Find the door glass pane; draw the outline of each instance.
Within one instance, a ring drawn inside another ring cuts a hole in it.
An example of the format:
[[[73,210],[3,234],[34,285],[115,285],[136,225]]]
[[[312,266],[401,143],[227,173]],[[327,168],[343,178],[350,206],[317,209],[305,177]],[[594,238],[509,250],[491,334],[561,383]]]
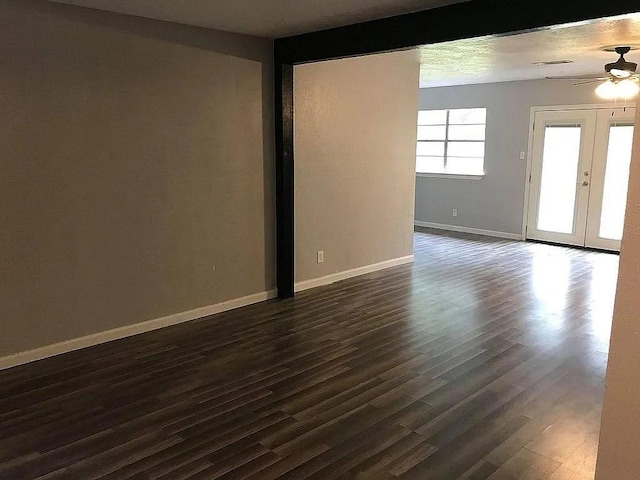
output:
[[[634,126],[613,125],[610,129],[602,207],[599,236],[606,239],[617,240],[622,239],[631,158]]]
[[[547,126],[545,130],[540,194],[537,229],[545,231],[569,234],[574,233],[574,225],[581,138],[581,126]]]

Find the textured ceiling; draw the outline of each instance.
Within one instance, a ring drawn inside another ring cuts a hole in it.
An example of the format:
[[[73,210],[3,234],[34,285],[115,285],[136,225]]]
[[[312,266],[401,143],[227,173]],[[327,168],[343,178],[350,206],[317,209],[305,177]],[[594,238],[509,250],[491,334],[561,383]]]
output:
[[[275,38],[329,28],[416,11],[459,2],[465,0],[51,0],[57,2],[191,25],[270,38]]]
[[[548,76],[603,73],[603,64],[617,60],[617,54],[602,51],[602,46],[640,44],[640,15],[600,21],[592,24],[586,23],[513,36],[464,40],[422,47],[420,51],[421,61],[421,87],[427,87],[535,79],[539,79]],[[533,62],[571,60],[573,64],[549,66],[535,66]],[[640,63],[640,50],[629,52],[626,59]]]

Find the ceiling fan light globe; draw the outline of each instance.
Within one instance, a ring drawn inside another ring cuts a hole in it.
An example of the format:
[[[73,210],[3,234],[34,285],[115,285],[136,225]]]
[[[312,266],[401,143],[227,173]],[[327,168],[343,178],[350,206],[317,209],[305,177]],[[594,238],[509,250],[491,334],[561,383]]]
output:
[[[631,72],[626,70],[614,69],[613,69],[609,72],[614,76],[621,79],[628,78],[631,76]]]
[[[617,86],[613,81],[607,80],[596,88],[596,93],[600,98],[608,100],[612,100],[616,99],[618,94],[617,90]]]
[[[640,91],[640,86],[635,82],[631,80],[624,80],[616,85],[617,93],[617,97],[623,99],[630,99],[636,96]]]

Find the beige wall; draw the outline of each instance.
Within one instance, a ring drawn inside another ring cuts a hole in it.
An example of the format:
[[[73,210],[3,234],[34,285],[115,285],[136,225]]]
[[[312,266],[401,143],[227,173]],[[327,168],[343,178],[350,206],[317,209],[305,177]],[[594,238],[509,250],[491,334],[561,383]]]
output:
[[[331,61],[295,67],[295,126],[296,278],[298,282],[406,256],[412,254],[415,175],[415,140],[418,94],[419,61],[414,52],[399,52],[360,58]],[[318,250],[325,251],[325,264],[317,264]]]
[[[0,356],[225,301],[274,288],[272,159],[271,41],[29,0],[4,0],[0,5],[0,267]]]
[[[625,229],[621,252],[619,277],[607,375],[599,452],[596,480],[637,480],[640,476],[640,127],[635,132],[634,150],[631,170]],[[640,125],[640,109],[637,109],[636,125]]]

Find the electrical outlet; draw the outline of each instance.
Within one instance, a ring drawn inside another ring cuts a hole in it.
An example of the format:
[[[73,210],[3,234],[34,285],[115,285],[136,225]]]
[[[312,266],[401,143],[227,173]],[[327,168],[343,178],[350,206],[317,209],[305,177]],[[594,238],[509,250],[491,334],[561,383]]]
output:
[[[525,160],[526,158],[526,153],[523,151],[521,151],[520,154],[520,160]]]
[[[453,217],[457,217],[458,215],[458,211],[457,209],[453,209],[452,214]]]
[[[317,254],[317,263],[319,264],[324,263],[324,251],[318,251]]]

